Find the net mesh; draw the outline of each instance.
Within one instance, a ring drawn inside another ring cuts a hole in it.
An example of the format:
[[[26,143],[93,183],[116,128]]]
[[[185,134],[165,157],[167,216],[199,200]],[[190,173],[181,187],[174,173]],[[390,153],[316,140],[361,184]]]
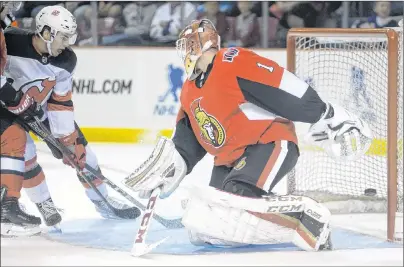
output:
[[[311,85],[324,100],[336,103],[359,115],[362,119],[368,122],[373,132],[374,138],[367,154],[355,162],[336,162],[327,156],[325,152],[318,148],[303,142],[303,136],[307,131],[308,125],[296,124],[301,150],[301,155],[295,169],[289,174],[288,185],[289,193],[307,195],[321,202],[342,201],[352,203],[345,206],[340,203],[331,208],[331,212],[385,212],[387,207],[387,143],[388,71],[388,41],[386,36],[380,35],[368,35],[344,34],[344,37],[338,37],[338,33],[327,36],[323,33],[317,36],[313,33],[308,37],[295,37],[295,74]],[[397,130],[398,138],[398,166],[398,200],[397,211],[402,212],[403,196],[403,41],[402,29],[395,29],[399,34],[399,60],[397,69],[398,81],[398,126]]]

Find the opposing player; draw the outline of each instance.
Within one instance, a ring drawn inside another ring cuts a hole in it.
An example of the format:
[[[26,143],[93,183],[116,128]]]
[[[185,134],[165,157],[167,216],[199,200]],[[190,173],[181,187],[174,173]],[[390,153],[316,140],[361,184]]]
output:
[[[82,169],[86,163],[95,169],[99,170],[97,159],[74,120],[74,108],[72,100],[72,76],[76,66],[77,57],[69,45],[75,44],[77,27],[75,19],[71,13],[61,6],[49,6],[42,9],[36,17],[36,33],[16,28],[10,28],[5,31],[5,36],[7,47],[7,64],[5,72],[11,87],[15,89],[16,95],[12,101],[3,101],[7,107],[7,111],[1,111],[6,114],[2,122],[2,130],[2,154],[10,155],[18,151],[18,158],[10,159],[8,165],[1,165],[2,169],[6,167],[18,174],[2,180],[2,185],[8,188],[9,193],[18,197],[23,175],[24,181],[22,185],[31,201],[36,204],[47,225],[55,225],[61,221],[61,217],[53,202],[45,180],[45,175],[41,167],[37,162],[37,158],[35,145],[29,134],[14,122],[17,116],[29,121],[36,115],[50,129],[53,135],[74,152],[75,160]],[[114,207],[126,210],[125,218],[136,218],[140,211],[135,207],[131,207],[109,196],[105,185],[98,177],[92,177],[92,181],[98,189]],[[95,205],[97,211],[103,216],[109,218],[118,218],[86,183],[78,174],[88,197]],[[62,159],[63,155],[56,148],[49,145],[55,157]],[[15,183],[19,184],[18,188],[11,187]],[[64,157],[63,162],[69,164]],[[32,110],[37,111],[32,115]],[[72,191],[65,194],[70,195]],[[7,144],[3,148],[3,143]]]
[[[40,232],[41,218],[26,213],[20,206],[18,201],[23,181],[24,169],[24,146],[14,142],[20,138],[26,138],[23,129],[17,124],[13,123],[9,112],[0,107],[0,123],[1,153],[0,157],[1,163],[0,167],[1,183],[0,194],[1,210],[1,235],[12,235],[17,232],[19,234],[32,235]],[[7,80],[4,71],[7,61],[7,52],[5,38],[3,32],[13,21],[12,11],[18,10],[20,3],[0,1],[0,23],[1,27],[0,32],[0,102],[4,102],[13,103],[16,97],[16,92]],[[31,111],[31,108],[27,113]]]
[[[266,244],[284,242],[292,242],[304,250],[315,251],[330,247],[330,213],[326,207],[309,198],[301,196],[275,196],[271,194],[275,186],[296,164],[300,155],[293,121],[312,124],[308,133],[309,140],[333,147],[330,151],[335,156],[361,156],[369,147],[371,136],[369,128],[359,118],[340,107],[322,100],[313,88],[274,62],[242,48],[219,49],[220,37],[212,23],[206,19],[193,22],[183,30],[177,43],[177,50],[185,67],[187,78],[181,92],[181,109],[178,115],[175,131],[172,139],[160,138],[151,156],[125,183],[130,188],[147,196],[153,188],[162,187],[161,198],[168,197],[177,187],[183,179],[207,153],[216,156],[209,187],[205,189],[193,189],[182,223],[190,230],[191,241],[195,244],[211,244],[225,246],[238,246],[248,244]],[[348,155],[337,151],[338,147],[349,147],[352,137],[358,142]]]

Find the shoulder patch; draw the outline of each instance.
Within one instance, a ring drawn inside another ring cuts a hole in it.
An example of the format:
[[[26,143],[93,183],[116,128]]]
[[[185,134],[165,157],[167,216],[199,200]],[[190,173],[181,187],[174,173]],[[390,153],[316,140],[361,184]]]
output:
[[[239,55],[239,50],[237,48],[231,47],[233,48],[229,48],[223,53],[223,57],[222,61],[227,62],[233,62],[234,58]]]

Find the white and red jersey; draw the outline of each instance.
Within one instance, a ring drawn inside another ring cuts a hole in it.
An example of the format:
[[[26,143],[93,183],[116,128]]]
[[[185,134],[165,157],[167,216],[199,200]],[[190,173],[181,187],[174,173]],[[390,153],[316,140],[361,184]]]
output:
[[[4,32],[7,48],[7,63],[5,66],[4,75],[12,82],[12,86],[18,91],[20,90],[34,98],[36,102],[42,105],[46,115],[43,119],[48,117],[53,135],[58,138],[68,135],[75,131],[74,121],[72,95],[72,76],[76,66],[77,59],[75,53],[70,49],[66,49],[58,57],[52,57],[48,55],[41,55],[35,49],[32,42],[35,33],[17,28],[9,28]]]

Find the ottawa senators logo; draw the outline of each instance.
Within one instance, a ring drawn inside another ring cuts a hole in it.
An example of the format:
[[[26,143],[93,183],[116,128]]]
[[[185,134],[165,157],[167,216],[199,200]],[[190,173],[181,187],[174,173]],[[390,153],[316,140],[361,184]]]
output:
[[[201,133],[201,137],[204,142],[217,148],[221,147],[224,143],[226,136],[225,131],[223,127],[216,118],[210,115],[203,110],[200,106],[200,102],[202,98],[199,98],[192,102],[191,106],[191,110],[195,119],[198,123]]]
[[[49,95],[56,84],[56,80],[53,78],[48,78],[46,79],[37,79],[26,83],[20,87],[20,90],[22,90],[22,92],[26,93],[36,101],[34,102],[40,103],[38,104],[43,104],[43,102],[46,98]]]

